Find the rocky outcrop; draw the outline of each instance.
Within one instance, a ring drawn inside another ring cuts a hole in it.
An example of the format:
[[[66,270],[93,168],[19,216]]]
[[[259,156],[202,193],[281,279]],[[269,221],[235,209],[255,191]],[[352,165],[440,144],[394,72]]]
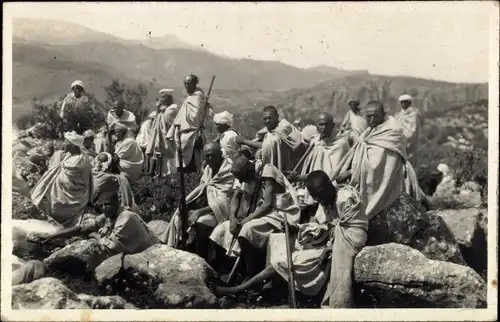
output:
[[[469,266],[478,272],[482,277],[486,279],[487,261],[487,231],[484,230],[487,225],[487,209],[482,209],[470,208],[472,209],[450,210],[446,210],[434,211],[433,213],[440,216],[446,223],[455,237],[459,244],[462,255]]]
[[[64,273],[77,276],[92,274],[96,267],[109,257],[107,252],[103,248],[95,239],[89,239],[77,241],[58,250],[53,253],[48,257],[44,259],[44,263],[48,270],[52,272]]]
[[[138,308],[128,302],[120,296],[95,296],[84,294],[78,294],[78,298],[85,303],[92,309],[136,309]]]
[[[46,221],[46,216],[41,212],[38,209],[31,201],[30,199],[20,194],[14,193],[12,195],[12,219],[22,220],[33,219],[42,220]]]
[[[367,245],[376,245],[388,243],[396,243],[406,245],[420,251],[426,256],[431,259],[453,262],[462,265],[466,264],[460,252],[459,246],[457,241],[448,227],[441,217],[433,214],[424,212],[420,205],[412,198],[404,193],[402,193],[395,202],[373,218],[370,222]]]
[[[64,285],[58,279],[47,277],[32,282],[28,284],[23,284],[12,286],[12,309],[89,309],[90,307],[73,292]]]
[[[31,236],[47,236],[58,231],[61,227],[42,220],[28,219],[30,220],[12,220],[12,232],[13,254],[21,258],[36,259],[42,259],[48,256],[55,248],[59,247],[58,245],[48,244],[43,245],[31,241]]]
[[[407,246],[392,243],[378,246],[366,247],[355,258],[354,274],[356,294],[356,302],[360,307],[424,308],[486,308],[487,287],[484,280],[471,268],[453,263],[433,260],[428,259],[420,252]]]
[[[216,307],[217,299],[207,286],[211,281],[214,275],[213,271],[204,260],[197,255],[175,249],[165,245],[157,244],[140,253],[125,256],[122,263],[122,255],[116,255],[103,262],[95,271],[95,278],[100,287],[114,294],[118,294],[140,308],[201,308]]]

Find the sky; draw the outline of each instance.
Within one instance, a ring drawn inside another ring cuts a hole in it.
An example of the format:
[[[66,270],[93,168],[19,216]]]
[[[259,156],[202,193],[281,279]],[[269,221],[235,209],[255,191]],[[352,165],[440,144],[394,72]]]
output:
[[[150,31],[153,36],[161,36],[167,33],[175,35],[186,42],[225,56],[263,60],[277,60],[299,67],[326,65],[351,70],[367,69],[373,74],[410,76],[457,82],[488,82],[489,68],[488,64],[492,13],[499,13],[492,3],[468,2],[398,2],[272,3],[69,3],[9,3],[6,8],[15,17],[58,19],[76,23],[126,39],[144,39]]]

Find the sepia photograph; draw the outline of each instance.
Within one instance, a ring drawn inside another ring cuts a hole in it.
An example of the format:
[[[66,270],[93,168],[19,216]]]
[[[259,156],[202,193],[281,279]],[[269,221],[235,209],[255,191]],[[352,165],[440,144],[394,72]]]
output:
[[[16,321],[243,320],[415,320],[497,320],[498,226],[499,5],[497,1],[429,2],[7,2],[3,3],[2,176],[2,320]]]

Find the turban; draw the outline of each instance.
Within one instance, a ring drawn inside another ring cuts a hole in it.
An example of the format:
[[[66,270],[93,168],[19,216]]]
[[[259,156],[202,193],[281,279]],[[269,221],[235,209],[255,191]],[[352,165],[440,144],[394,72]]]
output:
[[[233,115],[230,113],[226,111],[219,113],[214,115],[213,117],[214,123],[219,124],[224,124],[230,126],[232,126],[233,122]]]
[[[85,131],[83,134],[84,139],[91,138],[95,138],[96,136],[96,135],[93,131],[89,129],[90,130]]]
[[[102,152],[95,157],[95,163],[98,169],[101,170],[108,170],[112,162],[112,155],[106,152]]]
[[[79,80],[74,81],[71,85],[71,89],[72,89],[76,86],[78,86],[82,88],[84,90],[85,90],[83,82]]]
[[[161,89],[159,92],[160,95],[172,95],[172,94],[174,90],[172,89]]]
[[[399,99],[400,103],[402,101],[412,101],[412,97],[411,96],[407,94],[404,94],[400,96]]]
[[[74,145],[80,147],[78,148],[83,148],[84,137],[80,135],[79,135],[74,131],[70,132],[65,132],[64,134],[64,138],[68,141]]]
[[[301,133],[304,140],[309,142],[310,141],[313,139],[316,134],[318,134],[316,126],[312,125],[307,125],[302,129]]]
[[[446,175],[450,174],[450,170],[448,166],[442,163],[438,165],[437,169],[442,173],[446,176]]]
[[[148,116],[148,118],[153,119],[156,117],[157,112],[155,111],[151,112]]]

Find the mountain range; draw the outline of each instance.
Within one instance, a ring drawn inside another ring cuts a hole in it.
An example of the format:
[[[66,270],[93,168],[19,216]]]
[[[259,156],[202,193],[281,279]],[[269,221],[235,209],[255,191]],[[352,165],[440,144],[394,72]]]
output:
[[[260,61],[249,59],[235,59],[218,55],[168,34],[160,37],[145,35],[145,39],[137,40],[124,39],[65,21],[21,18],[13,20],[13,118],[29,111],[30,101],[34,96],[45,101],[54,101],[67,92],[72,81],[80,78],[87,86],[87,91],[92,92],[100,102],[105,100],[104,88],[114,79],[133,87],[141,82],[148,90],[148,104],[153,108],[155,95],[160,88],[170,87],[175,90],[174,98],[178,103],[183,99],[182,80],[186,75],[193,73],[199,76],[201,86],[206,89],[212,75],[217,76],[213,90],[212,101],[217,110],[227,110],[235,113],[250,112],[265,104],[276,104],[292,117],[306,116],[320,109],[344,108],[349,97],[357,96],[365,100],[375,97],[382,99],[390,106],[395,105],[397,96],[404,92],[412,93],[416,98],[417,106],[428,109],[487,97],[487,84],[457,84],[406,77],[394,77],[371,75],[367,70],[349,71],[329,66],[317,66],[305,69],[292,66],[276,61]]]

